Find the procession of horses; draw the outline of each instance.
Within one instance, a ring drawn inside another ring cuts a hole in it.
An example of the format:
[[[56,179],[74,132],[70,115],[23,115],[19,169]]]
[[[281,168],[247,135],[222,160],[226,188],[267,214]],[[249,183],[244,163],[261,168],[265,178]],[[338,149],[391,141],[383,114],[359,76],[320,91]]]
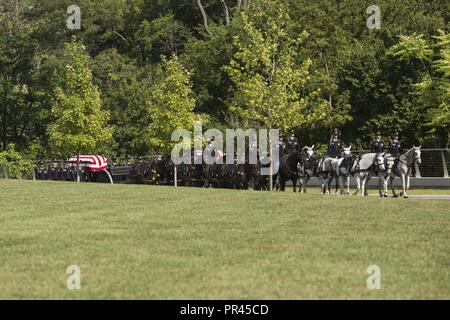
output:
[[[317,155],[313,146],[306,146],[288,154],[282,154],[278,163],[273,164],[279,168],[272,177],[261,174],[261,169],[270,167],[270,162],[258,159],[257,164],[249,164],[248,157],[243,161],[238,161],[237,157],[233,154],[233,161],[227,161],[227,155],[222,152],[216,156],[216,160],[213,165],[203,164],[188,164],[174,165],[170,156],[159,156],[151,160],[142,160],[132,165],[129,177],[131,183],[145,183],[159,185],[174,185],[174,176],[176,176],[177,185],[192,187],[209,187],[243,189],[252,189],[260,191],[269,190],[285,191],[287,182],[291,181],[294,192],[306,193],[309,180],[314,177],[321,179],[321,194],[331,194],[332,180],[336,181],[336,194],[350,195],[350,178],[356,179],[357,189],[353,195],[368,195],[367,190],[368,181],[373,177],[377,177],[380,197],[388,197],[388,187],[390,186],[393,197],[398,197],[393,184],[394,177],[400,177],[402,184],[402,189],[400,196],[407,198],[407,192],[410,186],[410,177],[413,166],[421,164],[421,147],[414,146],[402,154],[394,156],[388,152],[370,153],[361,154],[352,152],[351,147],[345,147],[334,157]],[[202,154],[192,152],[193,160]]]

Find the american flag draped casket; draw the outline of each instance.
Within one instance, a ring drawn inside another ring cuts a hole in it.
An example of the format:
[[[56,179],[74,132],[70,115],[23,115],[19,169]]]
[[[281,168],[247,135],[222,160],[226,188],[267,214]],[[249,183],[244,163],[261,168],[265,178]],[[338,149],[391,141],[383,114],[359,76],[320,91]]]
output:
[[[85,170],[92,172],[103,171],[107,169],[108,165],[108,161],[105,157],[97,155],[89,155],[87,156],[81,156],[79,157],[80,167],[85,168]],[[75,156],[66,161],[66,164],[70,166],[76,166],[77,164],[77,157]]]

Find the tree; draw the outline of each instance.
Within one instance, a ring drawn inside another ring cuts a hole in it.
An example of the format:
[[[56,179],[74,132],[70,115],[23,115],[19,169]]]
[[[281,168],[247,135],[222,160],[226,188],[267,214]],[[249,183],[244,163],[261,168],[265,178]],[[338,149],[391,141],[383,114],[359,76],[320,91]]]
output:
[[[194,113],[195,104],[189,72],[182,66],[177,56],[173,56],[169,59],[162,57],[162,65],[157,69],[155,81],[151,88],[151,95],[148,103],[151,120],[148,130],[148,134],[151,145],[157,150],[166,154],[170,153],[176,142],[171,141],[171,137],[174,130],[179,129],[184,129],[193,131],[195,121],[201,118]]]
[[[50,124],[48,129],[51,143],[55,149],[65,156],[76,154],[77,158],[77,168],[79,172],[79,157],[81,153],[88,153],[97,151],[100,146],[108,141],[111,137],[110,129],[106,127],[108,117],[108,113],[101,108],[101,102],[100,93],[96,86],[92,85],[92,74],[89,68],[90,59],[83,45],[74,39],[73,41],[65,45],[65,55],[67,60],[67,64],[64,71],[62,84],[54,89],[55,99],[52,111],[55,121]],[[79,174],[77,179],[79,182]]]
[[[290,19],[284,8],[265,1],[260,1],[261,5],[270,8],[270,14],[266,16],[264,29],[258,29],[249,19],[245,13],[241,13],[242,34],[234,37],[234,44],[238,49],[229,66],[225,67],[236,89],[236,93],[230,102],[230,111],[237,114],[243,121],[245,125],[254,124],[272,129],[279,129],[285,132],[289,129],[303,127],[312,123],[319,123],[326,120],[331,109],[327,101],[320,97],[320,88],[316,89],[308,86],[308,82],[311,78],[310,67],[313,62],[309,59],[300,62],[297,55],[299,47],[308,35],[304,32],[297,38],[289,38],[284,26]],[[272,173],[270,179],[270,188],[272,188]]]
[[[378,0],[382,15],[382,30],[369,30],[366,25],[368,14],[364,11],[370,3],[357,0],[203,0],[199,1],[159,0],[80,0],[76,3],[82,10],[81,30],[69,30],[66,26],[68,2],[64,0],[1,0],[0,5],[0,142],[3,149],[12,142],[18,151],[23,152],[39,141],[43,150],[49,150],[48,136],[54,89],[61,82],[57,76],[66,63],[61,51],[75,33],[93,59],[93,83],[101,89],[103,107],[111,113],[108,124],[113,128],[114,152],[121,154],[146,154],[149,150],[148,142],[142,133],[150,122],[146,103],[153,70],[161,64],[160,55],[176,54],[191,73],[192,87],[196,102],[195,110],[209,115],[217,125],[228,126],[238,118],[230,106],[235,99],[236,85],[225,68],[240,49],[235,46],[234,37],[247,41],[246,26],[241,17],[242,12],[267,43],[274,35],[272,31],[274,22],[283,32],[276,50],[277,70],[286,47],[295,53],[292,57],[292,69],[298,69],[310,59],[308,78],[298,94],[305,99],[315,91],[316,96],[306,103],[309,107],[303,113],[306,118],[327,101],[326,117],[302,122],[297,132],[303,143],[326,144],[331,127],[340,126],[344,140],[365,149],[377,127],[387,134],[399,130],[406,145],[421,141],[429,147],[438,147],[445,143],[446,113],[445,77],[436,64],[438,60],[446,61],[444,50],[436,47],[439,28],[448,33],[448,22],[450,18],[449,1],[410,0],[401,2],[394,0]],[[387,50],[398,43],[398,36],[422,35],[422,40],[433,53],[429,59],[406,59],[387,54]],[[430,75],[433,80],[427,90],[420,92],[415,84],[423,83]],[[303,42],[295,43],[304,30],[309,35]],[[208,35],[204,23],[204,16],[207,21]],[[203,17],[199,2],[204,10]]]
[[[410,88],[410,93],[418,97],[418,102],[422,107],[427,117],[428,125],[432,126],[433,133],[440,128],[447,132],[447,147],[450,143],[450,34],[446,33],[442,30],[438,30],[439,35],[434,37],[437,43],[433,44],[426,41],[423,35],[400,36],[400,41],[389,50],[388,54],[393,56],[404,62],[410,62],[415,60],[420,61],[421,68],[422,73],[418,82],[412,84]]]
[[[152,20],[153,21],[144,20],[135,35],[139,57],[143,63],[158,61],[161,55],[167,55],[176,54],[183,46],[189,36],[189,34],[184,25],[179,21],[175,20],[173,15],[165,15],[165,16]]]
[[[14,143],[19,150],[28,145],[34,137],[42,133],[41,129],[44,125],[43,117],[45,113],[38,97],[42,95],[45,89],[37,79],[37,75],[40,71],[38,49],[39,45],[33,37],[33,33],[37,27],[39,19],[25,19],[24,15],[29,13],[27,7],[30,1],[10,1],[0,2],[0,147],[4,151],[10,143]]]
[[[150,122],[150,115],[146,104],[150,95],[151,79],[151,70],[141,69],[137,67],[133,60],[122,54],[118,53],[114,48],[110,50],[105,50],[94,58],[92,68],[94,79],[94,83],[98,86],[102,93],[102,105],[110,114],[108,124],[111,126],[113,138],[112,150],[115,155],[120,156],[140,156],[149,154],[149,141],[144,133]]]
[[[439,34],[436,38],[438,41],[437,45],[439,49],[439,57],[434,66],[436,69],[438,74],[434,80],[436,83],[437,90],[440,94],[438,103],[431,108],[430,113],[430,124],[436,127],[441,127],[445,129],[448,137],[447,144],[448,149],[450,142],[450,34],[440,30]]]
[[[236,93],[230,102],[230,110],[240,116],[245,123],[280,129],[285,132],[289,129],[302,127],[309,123],[316,122],[326,119],[329,111],[329,106],[326,100],[320,98],[320,89],[309,90],[307,84],[311,77],[310,72],[311,60],[307,59],[301,62],[297,62],[297,49],[308,35],[304,33],[297,39],[289,39],[279,22],[289,19],[283,10],[279,10],[277,15],[269,19],[266,31],[258,30],[244,13],[242,16],[243,34],[234,37],[234,44],[238,49],[229,66],[225,67],[236,89]]]

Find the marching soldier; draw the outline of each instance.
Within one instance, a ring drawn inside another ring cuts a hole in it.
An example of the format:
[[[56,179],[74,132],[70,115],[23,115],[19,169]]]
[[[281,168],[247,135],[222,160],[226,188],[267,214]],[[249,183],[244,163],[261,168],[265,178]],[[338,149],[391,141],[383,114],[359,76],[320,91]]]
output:
[[[379,131],[378,129],[376,138],[372,143],[371,148],[371,152],[379,154],[379,153],[383,153],[385,149],[385,145],[382,139],[380,129]]]
[[[333,133],[330,140],[327,153],[329,157],[333,158],[337,158],[342,150],[343,146],[343,144],[339,137],[339,133],[337,129],[334,129]]]
[[[291,155],[297,152],[298,148],[298,139],[296,138],[293,130],[291,130],[289,136],[288,135],[287,149],[288,155]]]
[[[401,143],[399,140],[399,133],[397,132],[396,131],[390,144],[389,151],[390,154],[395,157],[399,157],[401,153]]]

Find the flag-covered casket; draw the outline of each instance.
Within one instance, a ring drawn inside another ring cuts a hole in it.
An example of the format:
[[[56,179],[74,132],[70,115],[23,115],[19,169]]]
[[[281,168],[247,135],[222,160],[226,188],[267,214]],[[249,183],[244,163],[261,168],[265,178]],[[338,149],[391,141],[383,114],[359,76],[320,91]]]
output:
[[[80,156],[79,159],[80,167],[85,168],[86,171],[93,172],[103,171],[107,169],[108,165],[108,161],[105,157],[97,155],[90,155],[88,156]],[[77,164],[77,157],[75,156],[66,161],[66,164],[70,166],[76,166]]]

